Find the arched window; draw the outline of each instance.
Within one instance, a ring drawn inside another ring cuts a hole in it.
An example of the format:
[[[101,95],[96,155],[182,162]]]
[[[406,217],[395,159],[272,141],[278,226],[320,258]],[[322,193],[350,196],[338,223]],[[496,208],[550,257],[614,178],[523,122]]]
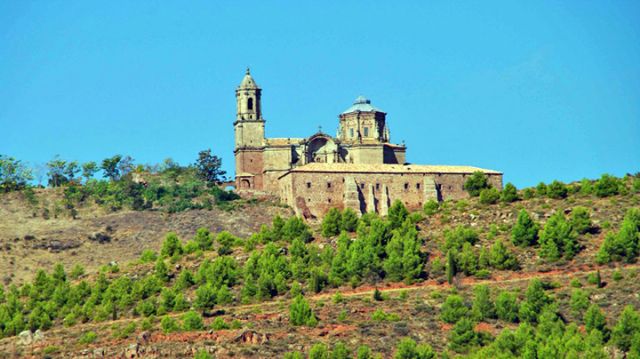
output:
[[[249,98],[248,101],[248,110],[253,110],[253,98]]]

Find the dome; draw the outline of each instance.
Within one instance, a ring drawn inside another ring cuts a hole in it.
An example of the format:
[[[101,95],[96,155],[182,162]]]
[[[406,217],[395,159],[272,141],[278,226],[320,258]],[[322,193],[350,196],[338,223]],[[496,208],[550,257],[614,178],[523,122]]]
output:
[[[362,95],[357,97],[352,106],[345,111],[341,113],[344,114],[355,112],[385,112],[371,105],[371,101],[363,96]]]
[[[258,87],[251,75],[250,72],[249,68],[247,68],[246,73],[242,80],[240,85],[239,88],[246,89],[257,89]]]

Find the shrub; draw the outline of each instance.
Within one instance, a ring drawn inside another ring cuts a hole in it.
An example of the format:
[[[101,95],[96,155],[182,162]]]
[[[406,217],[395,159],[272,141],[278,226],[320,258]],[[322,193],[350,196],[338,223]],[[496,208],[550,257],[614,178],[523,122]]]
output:
[[[203,349],[201,349],[197,351],[194,357],[194,359],[211,359],[213,358],[208,352]]]
[[[161,327],[164,333],[166,334],[174,332],[176,332],[180,329],[176,320],[168,316],[164,316],[161,321]]]
[[[329,359],[329,353],[328,349],[326,345],[322,343],[315,343],[311,348],[309,352],[309,359]]]
[[[584,290],[578,289],[574,289],[572,292],[570,303],[571,310],[576,317],[581,318],[584,311],[588,308],[590,303],[588,294]]]
[[[514,270],[518,268],[518,263],[517,259],[513,253],[507,249],[502,240],[498,239],[491,248],[490,255],[490,260],[491,266],[497,269],[504,270]]]
[[[400,228],[406,219],[408,217],[409,213],[404,204],[399,200],[395,200],[389,209],[388,212],[387,218],[390,224],[392,229]]]
[[[148,249],[144,249],[146,250],[143,250],[140,257],[140,261],[143,263],[148,263],[155,262],[157,259],[157,254],[153,251]]]
[[[212,329],[217,331],[220,330],[226,330],[230,328],[228,324],[226,323],[222,317],[216,317],[211,325]]]
[[[297,326],[305,325],[310,326],[314,326],[317,324],[317,320],[309,304],[306,300],[302,295],[298,295],[293,301],[290,307],[290,324]]]
[[[396,347],[396,351],[394,355],[394,359],[430,359],[435,358],[435,353],[432,348],[432,347],[427,344],[422,345],[417,345],[415,341],[410,338],[403,338]],[[359,354],[357,358],[360,358]]]
[[[438,212],[439,208],[439,204],[436,200],[430,199],[424,204],[423,209],[426,215],[430,216],[435,214]]]
[[[197,230],[196,234],[193,239],[193,241],[197,244],[200,249],[205,250],[209,250],[212,248],[213,242],[213,237],[208,228],[204,227],[202,227]]]
[[[173,232],[169,232],[166,236],[161,249],[161,255],[164,257],[172,257],[175,255],[181,255],[183,252],[182,246],[180,240],[177,235]]]
[[[456,322],[461,318],[465,316],[469,311],[462,298],[458,295],[449,295],[446,299],[441,308],[440,318],[445,322],[452,324]]]
[[[548,189],[546,184],[542,182],[540,182],[536,187],[535,191],[538,197],[543,197],[547,195],[547,189]]]
[[[200,330],[204,328],[202,317],[195,311],[191,310],[186,313],[182,316],[183,325],[183,329],[187,331]]]
[[[481,190],[486,189],[490,187],[487,175],[482,172],[478,171],[472,174],[466,181],[464,184],[464,188],[472,197],[476,197],[480,195]]]
[[[523,209],[519,212],[516,223],[512,229],[511,235],[513,244],[519,246],[523,246],[534,245],[538,239],[539,225],[533,221],[533,220],[525,209]]]
[[[84,333],[80,338],[78,342],[81,344],[88,344],[92,343],[97,339],[97,335],[95,332],[91,331]]]
[[[528,200],[534,197],[536,193],[535,194],[535,190],[532,188],[526,188],[522,191],[523,197],[526,200]]]
[[[511,183],[507,183],[503,189],[500,196],[501,201],[505,203],[509,203],[517,201],[519,199],[517,191],[517,188]]]
[[[589,211],[587,208],[578,206],[572,209],[571,215],[570,222],[574,230],[579,234],[585,234],[590,232],[594,229],[591,220]]]
[[[631,305],[627,305],[621,313],[615,326],[612,331],[611,340],[619,349],[626,352],[630,349],[634,335],[640,332],[640,316]]]
[[[500,194],[498,190],[494,188],[489,188],[485,189],[482,189],[480,193],[479,198],[480,203],[485,204],[493,204],[497,203],[500,198]]]
[[[587,332],[591,332],[593,330],[597,330],[601,332],[607,339],[608,335],[608,330],[606,327],[606,318],[603,312],[597,304],[591,304],[587,310],[584,315],[585,328]]]
[[[593,187],[593,191],[596,196],[601,197],[606,197],[615,195],[619,194],[621,185],[621,181],[615,177],[608,174],[603,174],[600,179],[596,181]]]
[[[562,182],[555,180],[547,187],[547,189],[546,193],[548,197],[555,199],[562,199],[567,197],[568,191],[566,185]]]

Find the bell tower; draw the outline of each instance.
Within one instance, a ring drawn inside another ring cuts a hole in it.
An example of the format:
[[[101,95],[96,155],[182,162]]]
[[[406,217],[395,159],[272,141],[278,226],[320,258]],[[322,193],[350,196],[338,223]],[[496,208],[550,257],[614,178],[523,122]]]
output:
[[[237,116],[234,123],[235,137],[236,183],[236,189],[255,189],[260,190],[263,186],[262,178],[264,167],[263,155],[265,143],[265,122],[262,117],[261,94],[261,90],[256,83],[247,68],[246,73],[236,91]]]

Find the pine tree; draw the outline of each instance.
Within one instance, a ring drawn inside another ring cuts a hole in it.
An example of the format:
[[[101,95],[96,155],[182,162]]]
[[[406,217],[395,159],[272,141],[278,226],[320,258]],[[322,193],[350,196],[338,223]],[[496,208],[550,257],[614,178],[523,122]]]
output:
[[[512,241],[514,245],[521,246],[527,246],[536,244],[538,237],[539,225],[534,222],[526,210],[524,208],[519,212],[516,223],[512,229]]]
[[[452,285],[456,272],[456,266],[455,259],[454,255],[450,249],[447,253],[447,273],[446,271],[447,277],[447,282]]]
[[[337,235],[340,233],[341,227],[342,215],[340,211],[336,208],[331,208],[327,213],[323,219],[321,227],[322,229],[322,235],[326,238],[332,237]]]
[[[612,340],[619,349],[626,352],[630,349],[633,337],[636,333],[640,333],[640,316],[631,305],[627,305],[621,313],[615,326],[612,331]]]
[[[449,347],[454,351],[458,353],[462,353],[468,351],[469,348],[476,345],[478,342],[478,336],[474,329],[474,323],[470,319],[466,318],[462,318],[455,324],[449,336]]]
[[[474,300],[472,306],[472,313],[475,319],[481,321],[487,319],[495,318],[496,314],[495,306],[491,299],[490,294],[490,288],[486,285],[479,285],[474,288]]]

